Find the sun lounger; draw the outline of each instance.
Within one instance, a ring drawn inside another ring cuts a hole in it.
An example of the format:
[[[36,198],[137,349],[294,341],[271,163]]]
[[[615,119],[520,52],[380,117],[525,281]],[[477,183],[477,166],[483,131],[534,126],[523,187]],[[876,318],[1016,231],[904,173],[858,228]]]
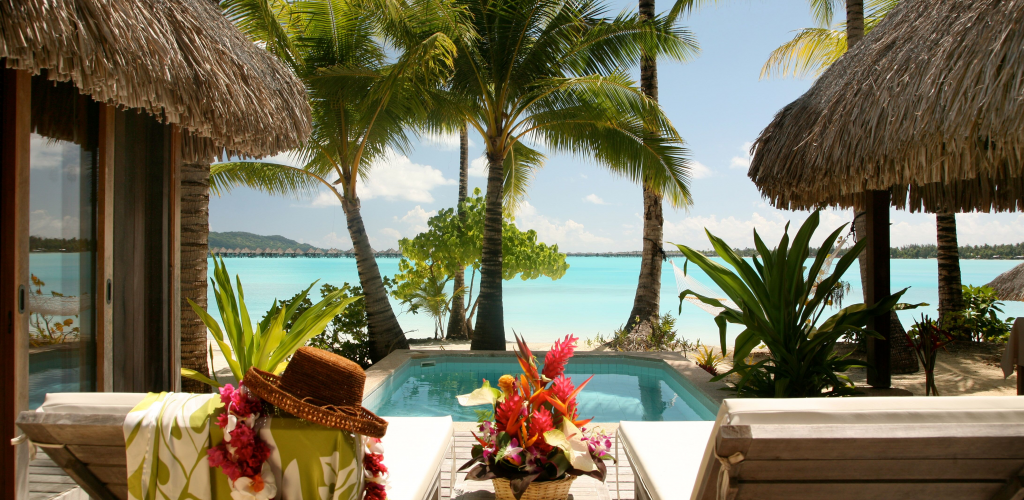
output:
[[[715,422],[621,422],[617,434],[636,476],[636,499],[744,500],[749,499],[908,499],[1007,500],[1024,498],[1024,397],[956,397],[874,398],[860,397],[826,399],[724,400]]]
[[[22,431],[95,500],[127,499],[127,476],[123,429],[124,418],[145,395],[137,393],[58,393],[48,395],[39,410],[22,412],[16,421]],[[390,500],[425,500],[439,497],[440,473],[445,454],[453,443],[454,427],[450,417],[430,417],[426,418],[390,418],[388,431],[383,441],[385,451],[384,462],[389,469],[391,489],[387,492]]]

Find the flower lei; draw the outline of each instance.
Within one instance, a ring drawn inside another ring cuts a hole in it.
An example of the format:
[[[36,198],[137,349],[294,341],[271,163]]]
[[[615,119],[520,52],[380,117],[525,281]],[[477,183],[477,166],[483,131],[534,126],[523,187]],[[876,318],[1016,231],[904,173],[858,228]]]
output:
[[[262,402],[239,384],[238,390],[229,384],[220,389],[220,397],[225,406],[226,411],[217,417],[217,424],[224,432],[223,441],[208,451],[208,462],[211,467],[218,467],[229,477],[233,500],[269,500],[277,495],[277,486],[271,469],[266,463],[271,453],[266,443],[258,436],[257,423],[261,416]]]
[[[220,389],[220,397],[227,410],[217,417],[217,425],[224,430],[224,437],[222,442],[208,451],[208,462],[211,467],[218,467],[229,477],[233,500],[269,500],[277,496],[277,487],[272,470],[266,463],[272,451],[259,436],[258,426],[261,422],[262,401],[243,388],[242,383],[237,390],[229,384]],[[386,500],[387,477],[388,469],[383,463],[383,447],[379,438],[363,437],[363,461],[365,481],[363,499],[368,500]]]
[[[363,462],[364,468],[365,482],[363,500],[386,500],[387,476],[388,469],[383,463],[383,447],[379,438],[363,437],[364,451]]]

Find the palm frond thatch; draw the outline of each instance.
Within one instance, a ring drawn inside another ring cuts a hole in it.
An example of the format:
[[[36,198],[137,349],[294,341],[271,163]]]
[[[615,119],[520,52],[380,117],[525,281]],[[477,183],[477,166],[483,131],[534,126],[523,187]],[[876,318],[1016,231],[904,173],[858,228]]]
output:
[[[1020,264],[996,277],[995,279],[986,285],[994,290],[1000,300],[1020,301],[1024,301],[1024,264]]]
[[[310,112],[302,83],[270,53],[253,44],[224,17],[213,2],[194,0],[138,0],[131,2],[107,0],[0,0],[0,58],[6,58],[6,66],[39,74],[43,69],[50,80],[71,81],[80,91],[101,102],[145,110],[164,122],[176,124],[185,129],[185,151],[196,156],[212,156],[226,150],[229,154],[261,157],[297,147],[310,133]]]
[[[895,208],[929,212],[1008,211],[1024,209],[1024,29],[1024,0],[904,0],[858,44],[826,71],[807,93],[781,110],[753,145],[755,152],[748,175],[775,207],[794,209],[831,206],[850,207],[858,203],[858,194],[867,190],[890,190]]]

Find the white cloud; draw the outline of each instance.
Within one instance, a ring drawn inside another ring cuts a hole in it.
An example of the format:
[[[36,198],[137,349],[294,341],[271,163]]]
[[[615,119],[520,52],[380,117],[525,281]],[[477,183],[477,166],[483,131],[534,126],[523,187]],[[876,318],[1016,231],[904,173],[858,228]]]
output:
[[[538,214],[535,207],[524,201],[516,218],[516,225],[521,229],[534,229],[538,234],[538,240],[548,244],[558,244],[561,251],[594,251],[611,250],[614,243],[612,239],[595,235],[587,230],[584,225],[571,220],[562,221]]]
[[[456,184],[455,180],[445,178],[441,171],[430,166],[413,163],[408,157],[396,153],[392,151],[376,163],[370,171],[369,177],[365,183],[360,179],[357,183],[357,192],[361,199],[383,198],[389,200],[401,199],[417,202],[433,202],[434,199],[430,191],[439,186]]]
[[[748,169],[751,161],[750,150],[754,143],[748,141],[743,144],[740,149],[743,151],[743,155],[733,157],[730,161],[730,168],[737,169]]]
[[[1019,243],[1024,232],[1024,214],[1003,214],[997,215],[981,213],[956,214],[958,245],[991,245]],[[892,246],[902,246],[912,244],[936,244],[935,216],[931,214],[906,214],[893,211],[893,217],[904,220],[894,220],[891,226],[890,237]]]
[[[708,216],[693,216],[674,221],[666,219],[664,233],[665,241],[689,246],[698,249],[710,249],[711,245],[706,236],[705,229],[728,243],[731,247],[749,248],[754,246],[753,231],[756,229],[761,238],[770,247],[779,242],[785,229],[786,223],[790,222],[789,235],[793,235],[808,216],[808,212],[786,212],[770,209],[767,213],[753,212],[749,219],[740,219],[732,216],[724,218],[720,218],[714,215]],[[846,211],[842,212],[826,211],[821,213],[821,219],[811,243],[816,246],[832,231],[841,225],[852,221],[852,212]]]
[[[443,151],[454,151],[460,149],[460,137],[458,133],[446,133],[444,134],[432,132],[427,132],[420,136],[421,142],[425,145],[431,146]],[[470,138],[468,142],[470,147],[475,146],[474,141]]]
[[[468,172],[471,177],[486,177],[487,173],[487,160],[485,156],[481,156],[471,161],[470,166]]]
[[[343,250],[347,250],[352,248],[351,240],[347,234],[339,235],[337,232],[333,231],[328,233],[312,244],[321,248],[335,248]]]
[[[29,235],[47,238],[62,238],[69,239],[79,237],[81,230],[80,218],[67,215],[60,217],[55,217],[51,215],[45,210],[35,210],[30,212]]]
[[[400,220],[408,224],[413,233],[416,234],[426,231],[428,229],[427,222],[429,218],[437,214],[437,211],[427,211],[421,208],[421,206],[417,205],[403,216]]]
[[[606,205],[607,203],[602,198],[595,194],[590,194],[583,198],[583,201],[591,203],[598,205]]]
[[[690,174],[692,179],[701,179],[709,177],[713,175],[713,173],[711,169],[705,165],[697,161],[692,161],[689,163],[690,167]]]

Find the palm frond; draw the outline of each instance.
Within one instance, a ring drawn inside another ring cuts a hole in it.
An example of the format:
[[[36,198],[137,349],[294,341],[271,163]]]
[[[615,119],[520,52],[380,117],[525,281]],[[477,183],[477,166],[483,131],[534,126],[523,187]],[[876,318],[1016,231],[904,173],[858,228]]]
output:
[[[306,200],[316,195],[320,187],[329,184],[322,178],[309,171],[287,165],[250,161],[236,161],[211,165],[210,184],[211,191],[218,196],[228,193],[235,187],[244,186],[269,194],[290,196]]]
[[[820,74],[846,52],[847,47],[845,30],[821,28],[806,28],[798,31],[794,38],[771,52],[761,71],[760,78],[815,75]]]

